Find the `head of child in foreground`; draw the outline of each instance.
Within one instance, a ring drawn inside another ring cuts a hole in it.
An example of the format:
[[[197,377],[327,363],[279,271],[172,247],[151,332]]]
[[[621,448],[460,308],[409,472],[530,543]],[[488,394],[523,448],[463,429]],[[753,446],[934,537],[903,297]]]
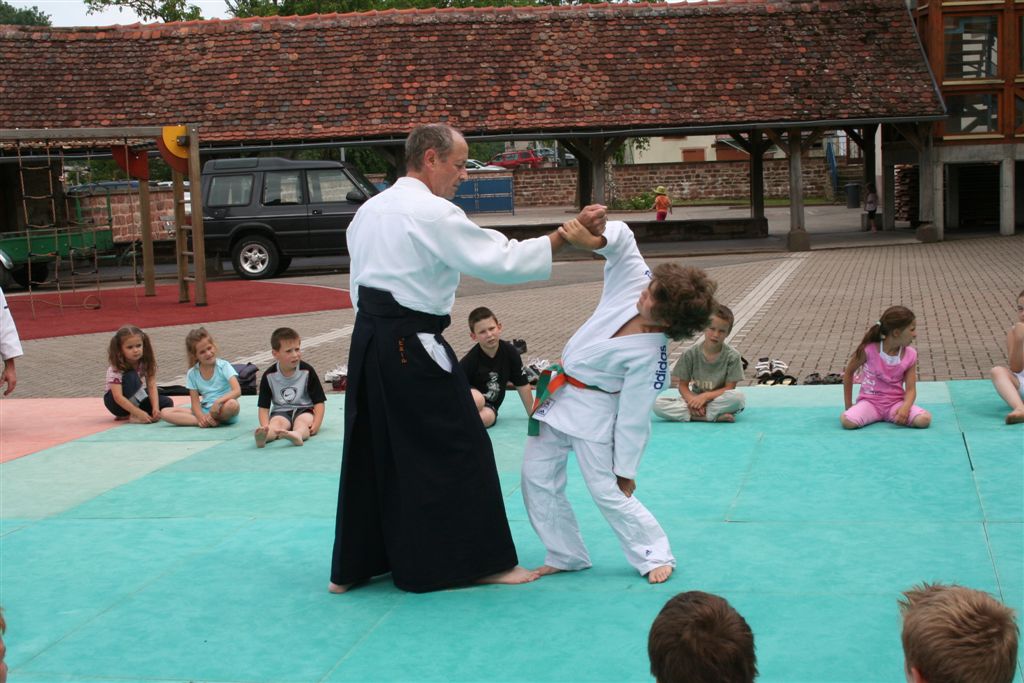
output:
[[[154,373],[156,368],[154,353],[148,337],[142,330],[133,325],[125,325],[118,329],[111,339],[108,350],[108,360],[110,366],[122,372],[138,368],[140,362],[145,365],[148,373]]]
[[[734,315],[730,308],[722,304],[717,304],[712,313],[710,321],[704,331],[705,341],[705,345],[712,348],[721,348],[727,338],[732,330],[734,322]]]
[[[197,362],[201,365],[211,365],[215,363],[217,355],[217,347],[210,333],[203,327],[199,327],[191,330],[186,337],[185,343],[189,366],[194,366]]]
[[[658,683],[751,683],[757,675],[756,659],[753,634],[747,622],[723,597],[699,591],[679,593],[666,603],[654,621],[649,634],[648,651],[652,674]]]
[[[910,345],[916,337],[916,319],[914,313],[909,309],[903,306],[891,306],[883,312],[878,321],[870,327],[857,350],[861,352],[867,344],[887,340],[893,346],[905,347]]]
[[[692,337],[706,328],[716,304],[714,297],[717,285],[702,269],[682,266],[672,263],[662,263],[653,270],[651,284],[642,292],[637,304],[638,313],[646,323],[665,327],[665,334],[676,341]]]
[[[905,592],[899,605],[903,620],[902,638],[907,680],[913,683],[1011,683],[1014,678],[1019,633],[1013,611],[986,593],[958,585],[924,584]]]
[[[301,359],[301,340],[299,334],[291,328],[283,327],[275,329],[271,336],[272,354],[277,363],[280,370],[291,371],[297,368]]]
[[[480,345],[483,350],[492,353],[497,350],[501,336],[502,326],[491,310],[485,307],[478,307],[471,312],[468,319],[471,338]]]

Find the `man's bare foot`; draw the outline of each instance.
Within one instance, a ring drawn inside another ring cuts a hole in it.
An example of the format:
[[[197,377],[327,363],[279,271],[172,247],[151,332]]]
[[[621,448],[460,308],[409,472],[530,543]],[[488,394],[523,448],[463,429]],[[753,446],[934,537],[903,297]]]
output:
[[[114,417],[115,421],[128,421],[130,416],[126,415],[122,416],[116,416]]]
[[[261,426],[256,429],[254,433],[255,440],[257,448],[262,448],[266,445],[268,434],[269,428],[266,426]]]
[[[716,420],[718,422],[727,423],[731,423],[735,422],[735,418],[733,414],[726,413],[718,416]]]
[[[664,566],[658,567],[650,571],[647,576],[649,583],[653,584],[666,582],[673,572],[673,567],[668,565]]]
[[[566,570],[564,570],[544,564],[533,571],[540,577],[562,572]]]
[[[279,433],[279,437],[286,439],[291,443],[296,446],[303,446],[303,440],[301,436],[296,432],[292,431],[283,431]]]
[[[540,575],[536,572],[517,565],[511,569],[477,579],[474,583],[481,584],[498,584],[513,585],[531,582],[539,578]]]
[[[351,588],[353,584],[337,584],[329,581],[328,590],[329,592],[335,594],[339,594],[347,592]]]
[[[1006,415],[1005,420],[1006,424],[1013,424],[1024,423],[1024,410],[1015,410]]]
[[[133,415],[129,417],[129,422],[132,424],[149,424],[150,420],[148,418],[139,418]]]

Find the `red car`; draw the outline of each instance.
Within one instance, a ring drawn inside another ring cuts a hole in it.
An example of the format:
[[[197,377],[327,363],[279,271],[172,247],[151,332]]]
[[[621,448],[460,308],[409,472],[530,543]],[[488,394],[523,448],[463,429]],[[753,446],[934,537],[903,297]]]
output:
[[[510,169],[514,169],[523,166],[528,166],[531,168],[539,168],[544,161],[543,157],[537,155],[533,149],[528,149],[524,150],[513,150],[504,152],[496,155],[490,160],[490,164]]]

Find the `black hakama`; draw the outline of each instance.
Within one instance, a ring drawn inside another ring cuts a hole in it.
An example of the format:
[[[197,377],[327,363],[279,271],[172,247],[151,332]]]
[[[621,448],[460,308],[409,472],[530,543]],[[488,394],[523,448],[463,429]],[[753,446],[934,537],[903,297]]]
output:
[[[350,348],[348,386],[345,401],[345,430],[331,581],[337,584],[353,584],[390,571],[395,585],[406,591],[423,592],[468,584],[482,577],[513,568],[518,562],[505,511],[492,446],[471,396],[468,382],[452,350],[441,335],[451,318],[419,312],[400,306],[388,292],[360,286],[357,315]],[[453,370],[447,373],[426,353],[416,333],[433,333],[448,353]]]

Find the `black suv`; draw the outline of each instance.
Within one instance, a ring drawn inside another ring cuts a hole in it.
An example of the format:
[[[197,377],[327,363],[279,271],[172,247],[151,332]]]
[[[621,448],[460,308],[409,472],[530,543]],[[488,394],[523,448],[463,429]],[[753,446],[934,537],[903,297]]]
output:
[[[294,256],[345,254],[347,250],[345,235],[347,228],[360,204],[377,192],[375,186],[352,164],[329,161],[295,161],[278,158],[252,158],[248,159],[218,159],[207,162],[202,170],[203,217],[207,254],[230,255],[234,269],[242,279],[257,279],[271,277],[286,270]]]

